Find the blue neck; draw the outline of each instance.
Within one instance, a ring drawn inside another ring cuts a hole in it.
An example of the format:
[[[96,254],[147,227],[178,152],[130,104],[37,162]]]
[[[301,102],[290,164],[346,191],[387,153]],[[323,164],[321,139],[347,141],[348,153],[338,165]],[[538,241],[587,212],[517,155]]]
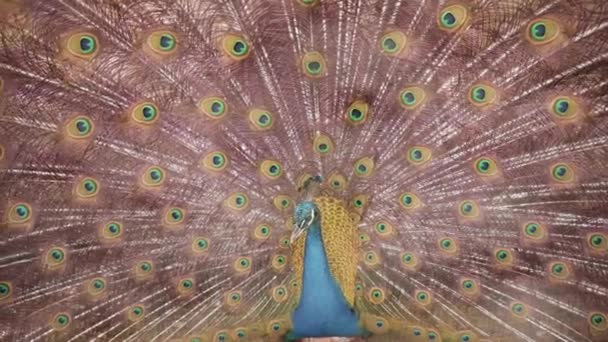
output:
[[[339,336],[343,337],[360,336],[363,332],[358,324],[358,317],[346,302],[338,285],[330,272],[322,240],[320,225],[317,220],[309,227],[305,243],[304,268],[302,289],[299,304],[292,316],[293,331],[291,335],[296,338],[313,337],[326,337]]]

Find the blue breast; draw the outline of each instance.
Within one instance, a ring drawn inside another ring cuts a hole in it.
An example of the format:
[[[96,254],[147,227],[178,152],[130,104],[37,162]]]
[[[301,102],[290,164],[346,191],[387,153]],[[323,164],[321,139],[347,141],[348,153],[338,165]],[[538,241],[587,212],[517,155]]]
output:
[[[321,230],[318,221],[309,227],[306,239],[305,248],[302,291],[298,306],[292,315],[292,332],[290,337],[297,338],[309,337],[354,336],[359,336],[364,333],[359,326],[357,314],[347,304],[339,287],[330,272],[322,240]]]

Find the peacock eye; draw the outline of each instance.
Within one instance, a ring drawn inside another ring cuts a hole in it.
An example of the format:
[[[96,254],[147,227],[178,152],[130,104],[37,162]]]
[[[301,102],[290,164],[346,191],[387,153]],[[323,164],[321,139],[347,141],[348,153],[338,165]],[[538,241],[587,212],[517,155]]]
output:
[[[90,294],[96,296],[101,294],[105,291],[106,285],[106,281],[102,278],[95,278],[89,282],[87,289],[89,293]]]
[[[601,233],[594,233],[589,235],[588,236],[587,242],[589,246],[590,247],[596,251],[604,251],[608,250],[608,240],[605,234]]]
[[[494,254],[495,258],[495,259],[499,264],[504,265],[511,265],[513,262],[513,255],[511,251],[506,249],[497,249]]]
[[[161,167],[153,166],[146,169],[144,173],[142,178],[142,182],[145,186],[152,187],[157,187],[163,184],[165,180],[165,172]]]
[[[297,0],[300,4],[305,6],[307,7],[311,7],[317,4],[319,0]]]
[[[242,36],[234,34],[229,34],[222,38],[222,48],[224,52],[227,56],[233,60],[238,61],[244,60],[249,56],[250,52],[250,46],[248,42]]]
[[[245,330],[241,329],[236,331],[236,335],[238,339],[243,339],[247,338],[247,334]]]
[[[52,247],[54,248],[49,249],[46,256],[46,265],[51,268],[55,268],[60,266],[64,264],[66,260],[66,257],[65,250],[61,248],[57,247]]]
[[[593,329],[601,331],[607,330],[608,328],[608,321],[606,315],[603,313],[597,312],[593,312],[589,317],[589,323]]]
[[[234,264],[235,270],[238,272],[246,272],[250,270],[251,264],[251,259],[247,257],[240,257],[239,259],[238,257]]]
[[[517,302],[516,302],[511,305],[511,312],[515,315],[521,317],[525,316],[527,313],[527,309],[525,305],[521,303]]]
[[[409,163],[415,166],[420,166],[428,162],[431,158],[432,154],[430,149],[422,146],[412,146],[408,151],[407,155],[407,159]]]
[[[478,291],[478,287],[476,282],[474,280],[470,279],[466,279],[461,282],[461,287],[464,292],[470,294],[476,293]]]
[[[176,35],[174,33],[167,31],[157,31],[151,33],[148,37],[146,42],[148,47],[155,53],[159,54],[164,55],[170,54],[176,51],[177,43]]]
[[[145,277],[151,274],[153,270],[153,266],[152,262],[148,261],[139,261],[135,266],[135,272],[137,277]]]
[[[287,289],[283,286],[278,286],[273,289],[273,299],[278,302],[282,302],[286,300],[287,298]]]
[[[97,195],[99,191],[99,187],[98,183],[94,178],[86,177],[81,180],[77,185],[75,192],[78,197],[83,198],[91,198]]]
[[[67,125],[67,133],[71,138],[76,139],[84,139],[88,138],[92,135],[94,126],[92,120],[86,116],[77,116],[69,121]]]
[[[71,55],[82,59],[89,60],[93,58],[97,54],[98,50],[98,40],[94,34],[86,32],[84,33],[77,33],[70,36],[67,41],[67,50]]]
[[[345,189],[347,185],[346,177],[338,173],[334,173],[329,177],[328,182],[329,185],[333,190],[340,191]]]
[[[376,304],[380,304],[384,302],[385,296],[385,294],[383,290],[379,288],[371,288],[368,293],[368,298],[371,303]]]
[[[201,160],[200,165],[203,169],[214,172],[220,172],[226,169],[229,163],[228,158],[224,152],[220,151],[213,151],[206,154]]]
[[[401,54],[404,50],[406,46],[407,42],[407,37],[403,32],[394,30],[386,33],[380,38],[380,48],[381,52],[389,56],[397,56]]]
[[[249,204],[249,200],[246,194],[239,192],[235,192],[237,193],[234,193],[225,200],[225,205],[230,209],[237,211],[242,211],[248,208]]]
[[[439,247],[443,252],[454,255],[458,250],[458,246],[455,240],[451,238],[447,237],[439,239]]]
[[[197,237],[192,240],[192,251],[199,254],[205,252],[209,247],[209,243],[208,239],[201,237]]]
[[[411,87],[407,87],[401,90],[399,94],[400,105],[404,108],[410,110],[416,109],[426,101],[426,94],[425,90],[419,87],[413,86]]]
[[[559,163],[552,166],[551,171],[552,179],[559,183],[569,183],[573,182],[574,178],[574,173],[572,169],[568,164],[564,163]]]
[[[359,234],[359,240],[362,244],[363,243],[367,242],[371,240],[369,235],[366,233],[363,232]]]
[[[182,223],[185,219],[185,213],[184,209],[173,207],[174,208],[169,208],[165,213],[164,219],[164,223],[170,226],[178,225],[178,224]]]
[[[183,295],[188,294],[194,291],[195,287],[195,283],[193,279],[191,278],[183,278],[178,281],[177,292]]]
[[[264,160],[260,165],[259,170],[261,174],[261,175],[270,180],[275,180],[280,178],[283,173],[282,168],[282,166],[278,161],[274,160]]]
[[[469,93],[469,98],[468,96],[469,101],[475,106],[481,108],[486,107],[492,104],[496,101],[497,96],[496,91],[494,88],[487,85],[481,84],[477,84],[470,88]]]
[[[117,238],[122,235],[123,228],[121,223],[117,222],[109,222],[103,226],[102,234],[104,238],[109,239],[113,239]]]
[[[551,105],[552,112],[555,118],[559,120],[568,120],[576,118],[578,114],[579,110],[579,106],[577,102],[573,99],[565,96],[555,98],[552,102],[552,107]]]
[[[302,59],[302,67],[306,76],[310,78],[318,78],[322,77],[326,75],[326,62],[322,54],[316,51],[312,51],[305,54]]]
[[[362,177],[368,177],[372,175],[374,170],[375,164],[372,158],[368,157],[364,157],[356,161],[354,165],[354,170],[356,175]]]
[[[440,29],[450,32],[454,32],[460,29],[467,22],[469,13],[467,8],[461,5],[452,5],[447,7],[440,11],[438,18],[439,25]]]
[[[313,143],[314,151],[322,156],[327,155],[333,151],[334,149],[334,145],[330,137],[326,135],[322,134],[318,134],[314,139]]]
[[[9,210],[9,216],[8,214],[9,223],[26,223],[31,219],[32,215],[32,208],[28,203],[20,202],[13,205]]]
[[[60,313],[56,315],[55,315],[53,319],[52,325],[54,329],[60,331],[65,329],[70,325],[71,321],[71,317],[66,313]]]
[[[273,127],[273,117],[271,113],[265,110],[257,109],[252,109],[249,113],[249,119],[254,129],[263,131],[268,130]]]
[[[369,251],[365,253],[364,252],[363,259],[364,263],[368,266],[374,266],[380,263],[379,258],[375,251]]]
[[[417,208],[421,206],[421,202],[419,198],[414,194],[409,192],[406,192],[400,195],[400,202],[401,206],[407,210],[412,210]]]
[[[128,316],[129,320],[133,321],[137,321],[144,317],[144,313],[145,311],[143,306],[139,305],[133,305],[135,306],[131,306],[128,310]]]
[[[364,123],[367,119],[369,114],[369,105],[365,101],[361,100],[357,100],[352,103],[347,109],[346,114],[347,119],[351,124],[356,125],[360,125]]]
[[[353,207],[360,210],[364,209],[367,205],[368,200],[366,195],[365,197],[364,193],[359,195],[355,196],[352,201],[352,203]]]
[[[1,281],[0,284],[0,303],[5,299],[9,297],[10,296],[12,291],[12,287],[10,283],[5,281]]]
[[[555,40],[559,35],[561,30],[560,25],[556,21],[549,19],[536,19],[529,23],[527,30],[527,38],[532,44],[537,45],[544,45],[549,43]]]
[[[560,279],[565,279],[569,277],[570,273],[569,267],[564,263],[562,262],[554,262],[549,265],[550,275],[555,278]]]
[[[498,173],[498,169],[496,163],[493,159],[486,157],[481,157],[476,160],[474,164],[476,173],[480,176],[484,177],[497,175],[496,174]]]
[[[427,305],[431,302],[431,298],[430,294],[426,291],[422,290],[420,290],[416,292],[416,296],[415,297],[418,303],[422,304],[423,305]]]
[[[284,269],[286,265],[286,256],[282,255],[275,255],[272,259],[272,266],[276,271],[280,271]]]
[[[460,203],[459,208],[459,215],[464,218],[475,218],[479,216],[479,208],[476,202],[471,200],[465,200]]]
[[[152,103],[148,102],[144,102],[139,104],[134,107],[131,113],[131,119],[135,122],[142,125],[151,125],[156,122],[159,118],[159,112],[157,107]]]
[[[213,119],[217,119],[221,118],[226,114],[227,110],[227,105],[223,98],[214,96],[204,98],[199,101],[198,106],[199,110],[209,117]]]

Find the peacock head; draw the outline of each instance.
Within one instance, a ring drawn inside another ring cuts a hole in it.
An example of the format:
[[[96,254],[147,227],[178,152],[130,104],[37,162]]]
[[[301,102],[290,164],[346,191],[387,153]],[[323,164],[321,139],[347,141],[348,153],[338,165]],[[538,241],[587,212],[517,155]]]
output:
[[[310,201],[303,201],[298,203],[294,210],[294,228],[291,237],[291,241],[292,243],[305,231],[315,223],[319,222],[320,218],[320,213],[319,209],[314,202]]]

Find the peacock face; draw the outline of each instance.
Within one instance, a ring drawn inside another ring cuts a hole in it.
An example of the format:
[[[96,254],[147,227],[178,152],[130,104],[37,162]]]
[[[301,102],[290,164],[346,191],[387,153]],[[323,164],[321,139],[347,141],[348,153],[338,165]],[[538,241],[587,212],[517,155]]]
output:
[[[313,202],[307,201],[303,201],[296,206],[294,210],[294,223],[295,227],[292,233],[291,240],[292,243],[307,229],[314,223],[320,219],[320,213],[319,209]]]

